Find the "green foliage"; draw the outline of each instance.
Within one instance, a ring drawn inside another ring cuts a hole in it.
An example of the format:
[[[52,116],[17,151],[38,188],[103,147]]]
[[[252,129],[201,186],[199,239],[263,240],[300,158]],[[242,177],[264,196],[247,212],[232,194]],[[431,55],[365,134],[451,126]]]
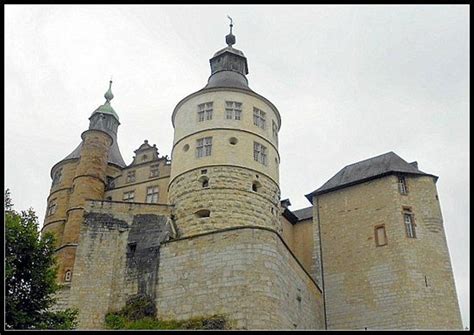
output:
[[[123,309],[117,312],[111,312],[106,315],[105,320],[106,329],[136,329],[134,330],[143,329],[228,329],[228,325],[225,317],[218,315],[207,317],[194,318],[187,320],[180,321],[176,320],[162,320],[154,318],[156,314],[156,308],[152,299],[145,295],[137,295],[130,298]]]
[[[5,328],[10,329],[71,329],[74,325],[76,312],[71,310],[55,313],[46,311],[55,303],[53,295],[59,288],[55,281],[57,271],[54,258],[54,235],[46,234],[41,237],[38,228],[38,220],[35,213],[32,209],[18,213],[13,209],[8,188],[5,192],[5,262],[6,313]]]
[[[156,313],[156,308],[153,299],[147,295],[141,294],[137,294],[137,295],[130,297],[126,303],[125,307],[122,309],[121,313],[126,319],[131,320],[138,320],[143,318],[149,316],[153,317]]]

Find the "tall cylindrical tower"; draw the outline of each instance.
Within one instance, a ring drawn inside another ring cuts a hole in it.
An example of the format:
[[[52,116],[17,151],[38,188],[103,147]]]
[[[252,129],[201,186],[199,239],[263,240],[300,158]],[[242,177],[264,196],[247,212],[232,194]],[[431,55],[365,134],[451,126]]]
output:
[[[174,109],[172,120],[175,129],[172,156],[172,164],[169,188],[169,202],[175,205],[175,219],[180,236],[187,236],[209,231],[239,226],[263,226],[281,232],[279,216],[279,172],[278,133],[281,123],[279,111],[270,101],[250,89],[246,77],[248,73],[247,60],[242,52],[232,47],[235,42],[235,38],[232,32],[226,36],[227,47],[217,52],[210,60],[211,74],[205,87],[181,100]]]
[[[71,280],[74,265],[76,248],[79,242],[80,227],[83,221],[84,206],[87,199],[103,199],[109,175],[115,173],[125,166],[117,144],[117,131],[119,123],[118,116],[110,105],[113,96],[110,86],[105,95],[106,102],[91,114],[89,129],[81,134],[82,142],[71,154],[53,167],[52,171],[53,183],[48,201],[48,208],[42,233],[51,232],[56,236],[58,264],[58,282],[67,282]]]

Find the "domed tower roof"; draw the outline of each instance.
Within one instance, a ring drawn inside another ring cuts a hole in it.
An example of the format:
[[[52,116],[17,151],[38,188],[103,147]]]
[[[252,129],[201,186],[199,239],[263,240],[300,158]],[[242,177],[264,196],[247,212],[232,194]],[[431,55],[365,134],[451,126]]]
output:
[[[228,46],[216,52],[210,60],[211,71],[211,75],[205,88],[224,87],[232,87],[250,90],[246,76],[248,73],[248,67],[247,60],[242,51],[232,48],[236,41],[236,39],[232,32],[233,23],[231,18],[229,17],[231,21],[230,26],[230,32],[226,37],[226,42]]]
[[[90,121],[89,129],[98,129],[107,132],[113,139],[113,143],[109,150],[108,163],[113,164],[121,168],[126,166],[119,149],[117,141],[117,131],[119,123],[119,117],[112,107],[110,103],[114,96],[111,90],[112,81],[110,81],[108,90],[104,95],[106,102],[95,110],[91,115],[89,119]],[[80,155],[83,143],[82,141],[70,154],[53,166],[51,170],[51,176],[55,166],[65,161],[80,158]]]

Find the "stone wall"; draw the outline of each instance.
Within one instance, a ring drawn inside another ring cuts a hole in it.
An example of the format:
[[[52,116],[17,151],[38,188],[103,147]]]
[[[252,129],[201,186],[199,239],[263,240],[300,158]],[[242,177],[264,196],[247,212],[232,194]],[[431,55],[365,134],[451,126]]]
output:
[[[321,229],[324,283],[327,311],[328,329],[375,329],[449,329],[462,327],[450,262],[435,185],[432,176],[406,176],[409,190],[408,195],[400,195],[396,176],[387,176],[315,197],[315,223],[319,219]],[[414,214],[416,226],[416,238],[407,238],[402,209],[408,205]],[[377,247],[375,240],[375,226],[384,225],[388,244]],[[315,229],[315,241],[318,233]]]
[[[156,281],[159,262],[159,244],[170,235],[165,226],[171,211],[169,206],[162,205],[99,201],[90,201],[87,205],[84,224],[81,230],[81,242],[78,247],[75,265],[75,271],[72,279],[71,288],[70,306],[79,308],[80,312],[78,317],[80,329],[98,329],[103,327],[105,314],[109,311],[120,309],[125,303],[127,297],[140,292],[153,296],[156,288]]]
[[[159,316],[163,318],[182,319],[203,315],[223,314],[233,321],[235,329],[324,329],[323,309],[321,292],[309,275],[291,253],[278,234],[272,231],[258,227],[240,227],[227,230],[165,243],[161,250],[157,305]]]
[[[214,166],[205,168],[196,169],[177,177],[170,185],[169,201],[175,205],[176,223],[182,237],[203,232],[238,226],[255,225],[271,228],[281,232],[281,226],[279,210],[279,197],[280,193],[278,185],[270,178],[251,170],[233,166]],[[197,212],[204,209],[210,211],[210,217],[198,217]],[[257,182],[260,186],[256,192],[252,190],[252,182]],[[203,187],[201,178],[208,178],[208,187]]]
[[[123,307],[128,297],[138,293],[144,293],[155,298],[159,317],[178,319],[216,314],[225,314],[235,328],[258,329],[324,329],[322,298],[321,291],[275,231],[256,227],[243,227],[167,241],[170,234],[167,221],[172,209],[167,206],[94,201],[89,203],[86,210],[86,219],[81,232],[81,242],[78,246],[69,307],[78,307],[80,311],[79,318],[79,329],[99,329],[103,327],[104,317],[107,312],[118,310]]]

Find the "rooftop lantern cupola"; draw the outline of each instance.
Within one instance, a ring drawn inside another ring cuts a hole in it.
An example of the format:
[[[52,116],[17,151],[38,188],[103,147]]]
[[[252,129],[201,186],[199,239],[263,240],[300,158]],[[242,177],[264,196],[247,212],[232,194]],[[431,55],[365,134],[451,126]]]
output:
[[[222,87],[235,87],[249,90],[248,83],[246,76],[248,73],[248,69],[247,60],[242,51],[232,48],[236,41],[236,37],[232,34],[233,20],[228,16],[231,21],[230,26],[230,32],[226,37],[226,42],[228,46],[216,52],[210,60],[211,71],[211,75],[208,80],[208,83],[205,88]]]

